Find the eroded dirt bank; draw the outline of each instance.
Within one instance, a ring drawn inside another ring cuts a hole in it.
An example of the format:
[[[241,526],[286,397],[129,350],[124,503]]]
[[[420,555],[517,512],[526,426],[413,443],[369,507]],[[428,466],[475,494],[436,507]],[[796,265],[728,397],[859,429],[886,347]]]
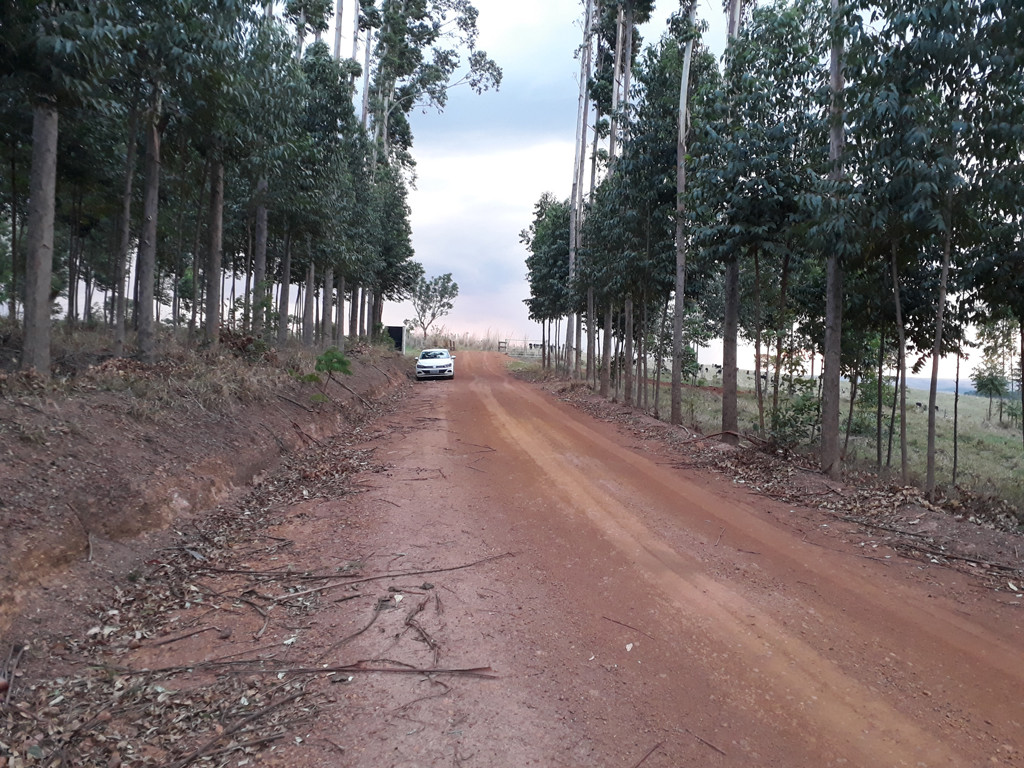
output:
[[[183,374],[172,365],[142,366],[129,360],[111,361],[93,376],[88,375],[70,396],[48,396],[43,388],[0,400],[0,633],[21,605],[27,590],[96,550],[166,526],[213,507],[260,474],[276,467],[282,454],[298,451],[376,416],[376,403],[408,382],[409,366],[405,359],[372,351],[357,351],[353,360],[355,373],[346,383],[339,379],[322,386],[296,380],[279,390],[269,402],[233,403],[213,392],[203,394],[211,403],[200,402],[194,392],[174,392],[173,379]],[[155,382],[171,391],[170,402],[151,392],[137,397],[133,391],[156,390]]]
[[[398,407],[343,441],[324,440],[265,478],[236,504],[223,506],[154,557],[143,572],[80,608],[90,619],[78,636],[54,631],[44,610],[20,626],[32,646],[7,719],[41,756],[72,749],[101,765],[440,766],[947,766],[1024,765],[1024,656],[1020,644],[1024,607],[1003,571],[973,569],[964,561],[902,558],[885,534],[815,509],[770,498],[729,477],[705,472],[647,430],[596,419],[508,375],[498,354],[461,353],[456,381],[416,384]],[[1019,537],[1006,536],[981,555],[1019,568]],[[32,740],[29,710],[38,702],[54,732]],[[103,659],[108,674],[89,678],[82,659]],[[61,604],[75,584],[54,584],[51,605]],[[917,526],[939,525],[914,511]]]

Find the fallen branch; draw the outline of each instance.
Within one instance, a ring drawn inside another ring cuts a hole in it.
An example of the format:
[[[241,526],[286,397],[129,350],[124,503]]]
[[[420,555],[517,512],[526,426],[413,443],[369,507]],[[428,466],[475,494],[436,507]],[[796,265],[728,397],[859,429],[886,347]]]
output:
[[[837,514],[832,515],[839,519],[869,528],[895,533],[916,538],[926,539],[930,538],[925,534],[902,530],[897,528],[876,523],[869,522],[856,517]]]
[[[337,379],[333,379],[337,384],[352,394],[362,403],[364,407],[369,409],[371,407],[370,403],[366,400],[358,393]]]
[[[278,394],[277,397],[298,407],[303,410],[312,414],[313,410],[312,409],[302,404],[283,395]]]
[[[723,756],[727,756],[726,752],[715,745],[696,734],[688,728],[683,728],[683,730],[701,743],[717,752]]]
[[[655,638],[642,630],[632,626],[608,617],[603,615],[602,618],[611,622],[640,633],[649,638],[655,641]]]
[[[405,625],[415,630],[420,636],[422,640],[433,652],[433,662],[436,667],[439,660],[440,651],[440,647],[436,640],[422,627],[416,619],[416,616],[424,610],[430,599],[429,596],[422,601],[405,618]]]
[[[157,647],[173,643],[202,633],[207,631],[214,630],[221,631],[220,629],[214,626],[208,626],[174,637],[165,639],[150,645],[150,647]]]
[[[514,553],[510,552],[488,557],[469,563],[457,566],[442,568],[408,571],[389,573],[332,583],[294,593],[280,595],[271,599],[271,603],[278,603],[287,601],[310,594],[316,593],[343,586],[389,578],[394,578],[406,576],[430,574],[455,571],[465,569],[507,557],[514,556]]]
[[[632,768],[638,768],[658,749],[664,745],[659,742],[646,753]]]
[[[332,667],[290,668],[266,669],[260,671],[270,674],[316,675],[326,673],[371,672],[409,674],[422,674],[426,675],[437,674],[466,676],[490,679],[499,679],[499,675],[491,667],[461,668],[440,668],[434,667],[428,668],[406,667],[364,666],[364,662],[356,662],[352,664]]]
[[[238,601],[248,604],[262,616],[264,620],[262,627],[253,635],[254,639],[260,639],[268,627],[270,619],[267,613],[259,606],[254,602],[245,598],[240,597]]]
[[[1005,564],[937,550],[926,547],[917,546],[910,542],[903,541],[895,543],[894,547],[902,547],[934,557],[940,557],[983,566],[989,568],[1015,573],[1023,571],[1020,567]]]
[[[762,445],[768,445],[769,441],[750,435],[730,430],[722,431],[682,441],[681,444],[685,444],[704,441],[725,435],[731,435],[741,439],[745,439],[752,443],[758,443]]]
[[[365,626],[353,633],[337,641],[330,646],[319,656],[314,660],[318,662],[330,655],[338,648],[364,633],[371,628],[376,621],[380,614],[380,609],[374,611],[373,616],[369,622]]]

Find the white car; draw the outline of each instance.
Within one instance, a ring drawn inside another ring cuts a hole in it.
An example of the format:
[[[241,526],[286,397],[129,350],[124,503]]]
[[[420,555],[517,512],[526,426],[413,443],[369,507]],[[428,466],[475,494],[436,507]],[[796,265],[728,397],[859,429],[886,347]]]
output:
[[[448,349],[439,348],[423,349],[416,361],[416,379],[439,378],[454,379],[454,362],[455,356],[450,353]]]

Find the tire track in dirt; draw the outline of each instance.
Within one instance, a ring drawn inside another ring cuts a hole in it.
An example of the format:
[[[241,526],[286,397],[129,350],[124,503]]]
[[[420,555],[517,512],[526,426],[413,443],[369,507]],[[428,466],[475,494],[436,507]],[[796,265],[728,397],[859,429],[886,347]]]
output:
[[[914,600],[923,597],[906,585],[877,584],[877,569],[866,578],[850,569],[852,558],[828,553],[793,538],[792,533],[760,520],[747,503],[723,502],[645,458],[614,443],[536,391],[510,382],[493,369],[493,359],[485,360],[470,388],[501,432],[506,451],[515,449],[531,457],[538,478],[533,481],[559,494],[558,508],[578,525],[591,524],[630,560],[639,575],[674,605],[677,618],[701,644],[698,656],[732,668],[717,678],[750,689],[736,694],[742,700],[784,702],[785,729],[796,739],[815,745],[825,759],[856,765],[972,765],[975,758],[959,755],[947,722],[926,722],[920,713],[884,696],[866,679],[859,679],[830,658],[828,650],[812,646],[755,603],[758,598],[712,577],[694,555],[672,548],[651,531],[634,511],[673,507],[682,526],[710,516],[760,551],[763,559],[778,559],[773,570],[785,577],[828,582],[828,593],[845,601],[842,606],[809,606],[797,599],[796,611],[823,611],[835,619],[848,612],[895,625],[898,649],[921,643],[941,671],[955,676],[947,687],[974,699],[970,708],[984,707],[996,718],[1024,687],[1020,652],[1010,643],[961,616],[931,607],[920,610]],[[865,630],[843,618],[832,631],[846,633]],[[858,666],[870,677],[871,659]],[[1010,718],[1010,734],[1018,721]],[[888,649],[876,648],[882,658]]]

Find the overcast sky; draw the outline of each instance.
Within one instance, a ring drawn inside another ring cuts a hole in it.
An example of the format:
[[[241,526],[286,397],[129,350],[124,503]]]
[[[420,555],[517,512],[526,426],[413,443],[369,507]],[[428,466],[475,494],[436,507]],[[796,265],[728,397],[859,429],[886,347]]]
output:
[[[450,272],[461,289],[452,313],[438,322],[454,332],[502,338],[540,339],[539,326],[527,318],[526,250],[519,241],[519,233],[530,225],[534,205],[545,191],[568,199],[572,180],[578,92],[579,63],[574,54],[582,39],[582,6],[579,0],[474,0],[479,13],[479,45],[504,70],[500,90],[477,95],[464,87],[453,89],[445,113],[413,114],[414,154],[417,164],[416,188],[410,194],[415,259],[422,264],[428,277]],[[644,30],[645,41],[655,42],[666,28],[666,19],[679,7],[678,0],[660,0],[653,21]],[[409,304],[385,304],[384,324],[398,325],[414,314]],[[704,1],[699,12],[719,29],[724,26],[720,4]]]

